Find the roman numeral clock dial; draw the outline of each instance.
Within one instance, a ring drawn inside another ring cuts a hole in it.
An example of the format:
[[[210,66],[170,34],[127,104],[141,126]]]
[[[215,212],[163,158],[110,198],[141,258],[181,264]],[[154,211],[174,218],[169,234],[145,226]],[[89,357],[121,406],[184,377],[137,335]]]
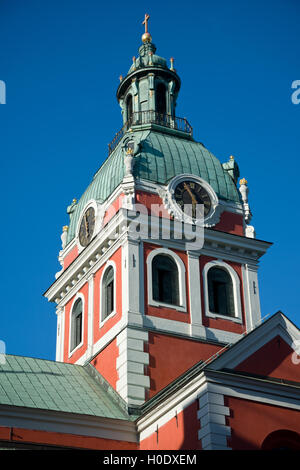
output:
[[[204,218],[208,215],[211,209],[211,201],[210,197],[205,189],[198,183],[194,181],[181,181],[176,187],[174,193],[174,198],[177,204],[183,212],[185,205],[191,205],[191,215],[194,220],[197,216],[197,204],[204,204]]]
[[[91,240],[93,236],[95,225],[95,211],[93,207],[89,207],[85,212],[82,218],[79,231],[79,240],[80,244],[84,247],[88,245],[88,244]]]

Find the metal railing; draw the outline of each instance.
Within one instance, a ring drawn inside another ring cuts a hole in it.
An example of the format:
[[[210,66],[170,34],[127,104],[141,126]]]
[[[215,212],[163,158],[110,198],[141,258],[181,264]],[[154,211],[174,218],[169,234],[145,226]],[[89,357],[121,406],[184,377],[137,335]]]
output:
[[[167,114],[162,114],[155,111],[140,111],[138,112],[134,112],[128,120],[116,135],[112,141],[108,145],[109,155],[114,150],[122,138],[125,133],[132,127],[140,125],[152,123],[154,124],[184,132],[192,136],[193,129],[185,118],[181,118],[177,117]]]

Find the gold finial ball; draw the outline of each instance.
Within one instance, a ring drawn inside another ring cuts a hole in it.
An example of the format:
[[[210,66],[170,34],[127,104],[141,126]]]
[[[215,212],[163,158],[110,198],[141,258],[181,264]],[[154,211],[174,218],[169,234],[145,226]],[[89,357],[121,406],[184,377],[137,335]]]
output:
[[[152,37],[151,37],[150,33],[146,32],[142,35],[142,42],[145,43],[150,43],[152,41]]]
[[[248,181],[244,178],[242,178],[239,183],[241,184],[239,185],[247,185],[248,183]]]
[[[64,226],[63,227],[63,232],[69,231],[68,230],[68,226],[66,225]]]

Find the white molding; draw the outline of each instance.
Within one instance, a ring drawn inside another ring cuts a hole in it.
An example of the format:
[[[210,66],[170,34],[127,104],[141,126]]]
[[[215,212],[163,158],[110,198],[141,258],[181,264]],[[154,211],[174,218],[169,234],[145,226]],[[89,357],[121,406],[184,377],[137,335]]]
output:
[[[190,330],[190,323],[166,319],[149,315],[145,315],[143,318],[143,326],[150,329],[155,329],[157,333],[178,334],[189,339],[205,340],[223,343],[227,344],[230,343],[234,343],[241,338],[241,334],[235,333],[229,331],[213,328],[209,328],[202,326],[197,326],[197,336],[191,335]]]
[[[99,258],[102,264],[103,253],[107,250],[115,249],[120,245],[121,235],[114,242],[112,236],[124,222],[127,218],[124,208],[120,210],[101,231],[79,255],[72,263],[47,290],[44,294],[49,301],[54,301],[59,305],[65,304],[68,293],[74,290],[78,283],[78,275],[81,278],[90,271],[94,271],[99,265]],[[270,245],[268,242],[248,238],[214,230],[205,230],[205,247],[201,250],[196,250],[195,253],[202,254],[211,254],[217,258],[222,252],[226,259],[240,262],[257,262],[257,259],[264,254]],[[168,240],[169,246],[175,249],[183,250],[184,240]],[[158,244],[164,246],[166,240],[158,240]],[[224,243],[230,250],[224,255]],[[156,243],[155,240],[149,239],[149,243]],[[86,268],[86,273],[83,272]]]
[[[0,414],[1,426],[14,427],[33,430],[62,433],[80,436],[85,436],[132,442],[139,442],[134,423],[126,420],[122,420],[114,418],[113,419],[56,411],[46,410],[0,405]]]
[[[68,354],[68,358],[70,359],[76,351],[80,349],[82,347],[84,343],[85,321],[85,298],[83,294],[79,292],[78,292],[74,298],[74,299],[71,306],[69,314],[69,335]],[[81,341],[75,348],[71,350],[72,325],[72,317],[73,309],[75,302],[79,299],[83,300],[82,301],[82,324]]]
[[[100,328],[105,324],[107,320],[111,318],[117,313],[116,310],[117,297],[116,296],[116,282],[117,276],[116,263],[112,260],[108,260],[106,263],[101,275],[99,289],[100,287],[100,295],[99,310],[100,308],[99,315],[99,328]],[[103,286],[103,282],[104,276],[106,272],[109,267],[112,267],[114,272],[114,287],[113,298],[114,296],[113,303],[114,308],[113,310],[105,319],[101,319],[103,318],[104,304],[105,296]]]
[[[219,259],[208,262],[205,264],[202,273],[203,277],[204,291],[205,315],[208,317],[224,319],[235,322],[239,323],[243,323],[241,302],[240,289],[240,280],[238,275],[234,269],[230,265]],[[234,317],[218,314],[219,313],[210,312],[209,307],[208,281],[207,276],[209,269],[213,267],[220,267],[227,271],[231,278],[233,287],[234,305],[235,313]]]
[[[147,269],[147,277],[148,299],[148,305],[164,308],[171,308],[183,312],[187,312],[186,292],[186,273],[185,266],[183,262],[179,256],[173,251],[169,249],[163,248],[158,248],[152,250],[147,257],[146,261]],[[179,295],[180,305],[169,304],[157,301],[153,299],[152,266],[152,261],[156,255],[166,255],[173,259],[177,266],[178,270]]]
[[[245,376],[226,373],[219,372],[210,369],[205,371],[205,374],[209,383],[209,391],[213,393],[220,393],[226,396],[230,396],[246,400],[254,401],[271,405],[283,407],[300,411],[300,406],[299,389],[294,387],[283,384],[279,382],[274,382],[262,379]]]

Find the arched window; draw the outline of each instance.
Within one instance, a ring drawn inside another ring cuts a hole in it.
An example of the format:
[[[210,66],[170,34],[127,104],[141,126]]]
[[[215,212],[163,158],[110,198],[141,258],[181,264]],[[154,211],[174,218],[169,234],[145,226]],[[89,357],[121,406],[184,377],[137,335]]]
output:
[[[127,122],[130,118],[131,119],[133,112],[133,106],[132,99],[132,95],[129,95],[127,98],[126,103],[126,104]]]
[[[156,110],[159,115],[165,115],[166,113],[166,88],[164,84],[162,83],[158,83],[156,90]],[[159,118],[162,118],[164,116],[159,116]]]
[[[278,430],[271,433],[266,437],[262,444],[261,449],[264,450],[300,450],[300,435],[296,432],[284,429],[282,430]]]
[[[78,298],[75,302],[72,309],[71,318],[71,345],[70,350],[72,351],[82,342],[83,312],[83,303],[81,298]]]
[[[174,260],[170,257],[166,255],[156,255],[152,262],[152,284],[153,300],[173,305],[179,305],[180,302],[179,297],[179,282],[178,269],[176,264]]]
[[[209,307],[209,311],[213,313],[232,317],[235,316],[234,300],[233,285],[232,279],[228,271],[220,267],[212,267],[208,270],[207,277],[208,287]]]
[[[114,268],[110,265],[106,270],[103,276],[102,283],[102,311],[101,320],[102,322],[110,315],[114,312],[115,306],[115,281]]]

